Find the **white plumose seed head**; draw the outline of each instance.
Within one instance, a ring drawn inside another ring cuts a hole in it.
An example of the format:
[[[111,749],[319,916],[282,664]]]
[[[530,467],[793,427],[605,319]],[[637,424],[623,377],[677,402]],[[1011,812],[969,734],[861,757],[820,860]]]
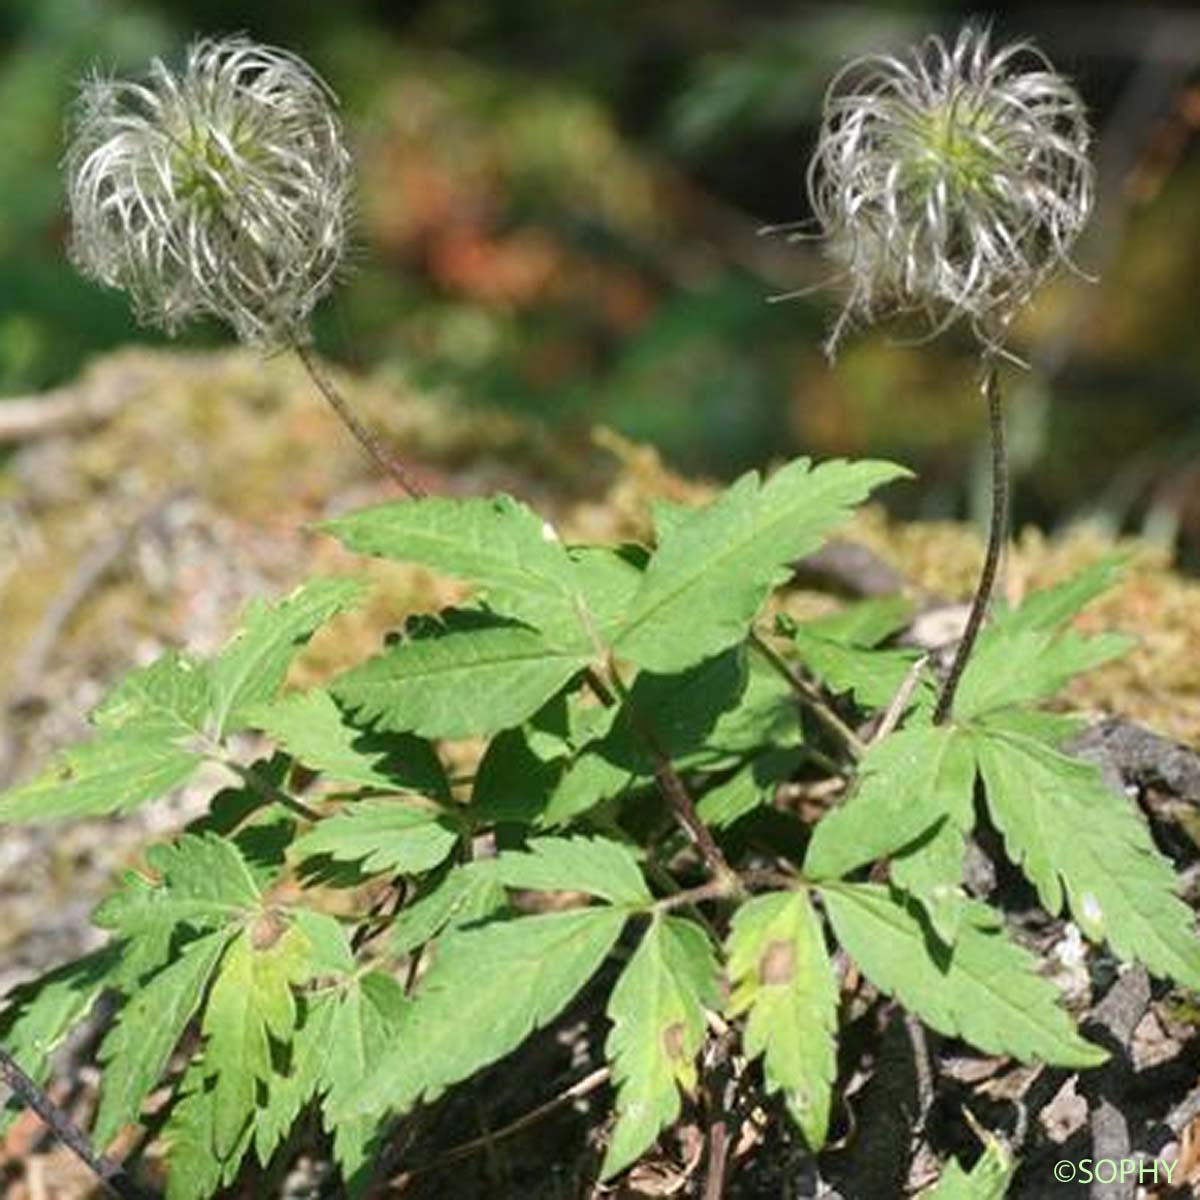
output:
[[[1030,43],[1022,42],[993,51],[988,30],[967,26],[951,46],[934,36],[905,56],[877,55],[853,61],[836,76],[826,94],[820,139],[808,173],[808,196],[849,295],[825,346],[831,357],[847,325],[907,311],[925,315],[934,335],[965,316],[986,348],[999,350],[1009,320],[1047,276],[1064,263],[1093,206],[1093,179],[1086,114],[1078,93]]]
[[[333,283],[346,247],[352,165],[330,90],[304,62],[287,52],[237,37],[193,43],[178,74],[156,59],[143,83],[94,78],[84,83],[73,119],[66,161],[72,259],[85,275],[129,292],[138,318],[173,332],[189,319],[207,313],[229,322],[244,342],[269,347],[306,338],[308,316]]]

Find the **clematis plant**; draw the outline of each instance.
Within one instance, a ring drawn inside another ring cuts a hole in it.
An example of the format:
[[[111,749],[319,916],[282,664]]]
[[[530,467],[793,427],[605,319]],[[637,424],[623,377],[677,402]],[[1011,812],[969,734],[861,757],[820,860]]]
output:
[[[934,35],[904,54],[874,54],[849,62],[827,88],[819,139],[807,175],[809,199],[847,296],[825,344],[831,359],[847,327],[898,314],[918,313],[927,320],[932,338],[963,318],[968,320],[981,347],[992,450],[993,494],[987,553],[967,624],[938,703],[937,722],[949,719],[957,686],[981,627],[993,589],[1005,536],[1009,491],[1002,405],[996,366],[1010,322],[1044,281],[1062,266],[1074,268],[1069,253],[1091,214],[1094,192],[1089,125],[1079,93],[1031,42],[1019,41],[994,50],[989,29],[968,24],[951,45]]]
[[[699,506],[660,502],[638,545],[578,543],[512,496],[415,497],[343,514],[322,528],[348,552],[435,574],[457,602],[415,617],[327,679],[298,690],[293,663],[308,639],[364,600],[365,580],[312,578],[277,603],[252,605],[228,643],[206,658],[177,649],[128,674],[93,712],[91,736],[0,796],[0,826],[112,817],[224,775],[204,812],[120,877],[92,916],[105,944],[10,993],[0,1014],[0,1077],[114,1193],[132,1199],[164,1171],[167,1200],[272,1191],[301,1158],[330,1157],[350,1198],[392,1190],[383,1173],[455,1169],[444,1194],[471,1195],[470,1158],[569,1106],[593,1116],[577,1175],[616,1183],[686,1112],[706,1131],[702,1194],[717,1198],[745,1159],[734,1132],[771,1121],[760,1152],[774,1184],[807,1156],[820,1195],[864,1149],[838,1098],[880,1062],[863,1011],[884,995],[963,1047],[1073,1073],[1105,1062],[1107,1050],[1086,1038],[1039,955],[1008,933],[1005,906],[965,868],[972,845],[1022,872],[1050,919],[1070,919],[1098,956],[1141,963],[1157,976],[1200,991],[1200,942],[1173,868],[1130,798],[1061,746],[1079,723],[1042,707],[1070,678],[1125,651],[1126,639],[1072,630],[1073,616],[1118,580],[1122,564],[1107,558],[980,627],[1001,545],[1006,494],[997,365],[1009,319],[1068,254],[1092,200],[1086,129],[1076,93],[1026,46],[991,52],[986,33],[968,29],[957,41],[854,64],[833,83],[810,182],[831,252],[851,281],[840,329],[896,310],[927,313],[934,331],[965,317],[979,337],[996,454],[996,498],[987,567],[948,678],[896,638],[913,616],[906,597],[876,598],[806,621],[788,614],[794,563],[814,553],[874,491],[908,474],[894,463],[793,460],[765,477],[752,470]],[[219,314],[255,345],[295,347],[336,407],[341,401],[305,357],[308,315],[335,278],[344,243],[349,167],[329,93],[297,58],[236,39],[196,44],[178,75],[156,62],[145,84],[89,83],[77,114],[68,165],[76,260],[99,280],[129,290],[142,317],[172,329],[195,314]],[[105,998],[113,1000],[96,1053],[100,1092],[86,1134],[47,1093],[56,1050]],[[1000,1195],[1018,1168],[1001,1134],[991,1135],[970,1174],[951,1160],[935,1195]],[[474,1107],[451,1099],[468,1086],[486,1109],[487,1132],[442,1152],[434,1140]],[[588,1031],[544,1040],[520,1088],[493,1086],[537,1029]],[[547,1081],[548,1050],[580,1072],[556,1096],[524,1096]],[[927,1116],[912,1112],[913,1145]]]

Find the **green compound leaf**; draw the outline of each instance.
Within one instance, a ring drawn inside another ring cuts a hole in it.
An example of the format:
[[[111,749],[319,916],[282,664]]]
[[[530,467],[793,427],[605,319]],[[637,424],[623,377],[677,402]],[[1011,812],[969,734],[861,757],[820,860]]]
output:
[[[916,902],[878,884],[824,884],[822,894],[835,933],[842,946],[876,988],[897,999],[939,1033],[962,1038],[983,1051],[1070,1067],[1086,1067],[1105,1062],[1107,1053],[1080,1037],[1067,1013],[1059,1006],[1057,988],[1037,974],[1037,959],[1008,939],[994,913],[982,904],[970,904],[951,948],[932,942]]]
[[[427,802],[411,799],[388,797],[350,802],[335,815],[321,820],[314,828],[293,843],[294,850],[302,860],[325,855],[339,862],[357,862],[364,872],[409,874],[430,870],[445,860],[454,848],[458,836],[454,823],[441,809]]]
[[[533,825],[545,810],[566,766],[568,746],[544,747],[536,734],[527,726],[503,731],[491,739],[476,770],[471,799],[471,815],[477,823],[506,823],[522,826]]]
[[[821,1148],[827,1133],[833,1082],[836,1076],[836,1042],[838,988],[826,948],[823,929],[805,891],[759,896],[741,905],[733,917],[727,945],[729,973],[732,989],[727,1011],[732,1018],[748,1014],[743,1041],[748,1057],[764,1056],[764,1073],[768,1091],[782,1091],[789,1111],[813,1151]]]
[[[831,461],[814,468],[803,458],[787,465],[762,484],[756,472],[745,475],[712,502],[664,532],[613,645],[616,653],[660,674],[679,671],[742,641],[783,567],[818,548],[825,536],[875,487],[908,473],[888,463]]]
[[[398,957],[408,954],[436,937],[445,930],[475,923],[494,915],[507,905],[507,894],[498,877],[496,858],[455,866],[413,903],[404,907],[397,915],[392,925],[391,952]]]
[[[258,1085],[268,1084],[274,1074],[270,1039],[287,1044],[294,1033],[297,1013],[292,987],[305,981],[311,973],[310,943],[306,935],[277,912],[265,912],[232,941],[224,955],[205,1008],[201,1028],[205,1036],[204,1073],[216,1079],[213,1088],[212,1154],[224,1163],[242,1144],[257,1108]]]
[[[361,1194],[370,1181],[374,1145],[381,1125],[373,1116],[338,1119],[334,1115],[353,1106],[362,1082],[401,1035],[402,1020],[409,1003],[399,982],[379,972],[370,972],[350,982],[339,994],[328,1033],[328,1049],[319,1089],[324,1093],[323,1108],[324,1125],[334,1138],[334,1156],[352,1197]]]
[[[168,1200],[207,1200],[223,1185],[231,1183],[257,1135],[266,1150],[286,1117],[287,1087],[276,1065],[271,1045],[291,1046],[296,1031],[298,1010],[293,988],[313,975],[312,947],[299,922],[291,923],[280,913],[266,910],[237,934],[228,945],[211,988],[200,1026],[206,1042],[186,1070],[163,1135],[169,1149]],[[273,1111],[272,1087],[281,1109]],[[266,1096],[265,1112],[259,1103]]]
[[[223,1186],[232,1183],[253,1138],[253,1125],[249,1120],[234,1146],[222,1157],[215,1153],[217,1113],[216,1079],[206,1074],[204,1058],[196,1058],[189,1065],[179,1085],[179,1099],[172,1107],[163,1134],[170,1166],[166,1190],[166,1200],[209,1200]]]
[[[959,723],[975,720],[999,709],[1028,703],[1055,695],[1072,678],[1126,653],[1133,644],[1132,639],[1116,633],[1086,638],[1070,632],[1062,633],[1002,628],[987,631],[981,636],[964,673],[955,699],[954,716]]]
[[[735,661],[744,661],[746,675],[744,688],[725,710],[719,714],[710,734],[704,738],[696,764],[709,769],[724,760],[735,761],[746,756],[759,754],[766,747],[796,747],[803,742],[803,734],[794,688],[758,653],[740,655],[734,650]],[[685,756],[692,759],[695,748],[684,748]]]
[[[1060,628],[1095,599],[1116,585],[1122,577],[1131,557],[1123,551],[1107,555],[1062,583],[1032,593],[1015,609],[1001,610],[993,618],[992,627],[1010,631],[1052,631]]]
[[[367,976],[357,976],[354,954],[345,930],[334,918],[314,910],[299,908],[288,913],[291,920],[309,938],[311,951],[311,974],[319,979],[318,990],[303,991],[297,995],[297,1024],[289,1046],[275,1046],[276,1069],[267,1086],[265,1101],[259,1088],[260,1105],[253,1124],[255,1149],[260,1162],[265,1166],[307,1102],[329,1088],[331,1073],[338,1068],[329,1061],[333,1053],[348,1053],[348,1047],[333,1045],[339,1005],[365,983]]]
[[[646,743],[649,736],[676,765],[682,767],[708,744],[710,735],[723,713],[733,710],[745,691],[747,676],[745,652],[739,647],[673,676],[640,672],[608,729],[583,745],[553,790],[540,822],[548,827],[561,824],[588,811],[597,804],[653,779],[653,762]]]
[[[781,623],[789,633],[801,662],[835,694],[852,694],[860,707],[886,708],[906,681],[919,657],[917,652],[901,649],[876,649],[877,644],[905,626],[912,614],[912,601],[900,594],[864,601],[832,614],[806,621],[798,625],[784,619]],[[911,703],[931,704],[934,694],[933,683],[926,673],[917,677]]]
[[[972,798],[976,769],[971,738],[950,726],[915,726],[893,733],[871,747],[861,760],[859,778],[848,800],[822,818],[815,830],[805,860],[805,874],[814,879],[837,878],[879,857],[901,850],[944,817],[960,829],[969,829],[973,822]]]
[[[903,594],[893,594],[869,599],[850,604],[838,611],[802,622],[797,628],[825,640],[831,640],[842,645],[866,648],[874,647],[906,627],[914,613],[914,602]]]
[[[335,1118],[409,1107],[423,1096],[429,1097],[511,1052],[533,1031],[556,1017],[595,972],[614,945],[627,918],[624,910],[602,906],[491,922],[482,926],[448,933],[438,942],[434,961],[392,1042]]]
[[[158,797],[185,782],[205,757],[201,738],[211,702],[207,669],[182,655],[167,654],[148,667],[131,673],[106,698],[91,716],[97,731],[92,740],[64,750],[44,773],[0,796],[0,822],[36,823],[105,815],[130,809]]]
[[[308,1102],[320,1098],[325,1129],[333,1137],[333,1154],[350,1198],[364,1195],[370,1179],[380,1122],[368,1117],[333,1118],[335,1110],[353,1103],[356,1088],[398,1032],[406,1001],[401,985],[389,976],[374,971],[349,977],[305,1000],[303,1015],[291,1043],[287,1073],[277,1072],[270,1081],[266,1103],[260,1108],[254,1119],[254,1144],[259,1161],[265,1166]]]
[[[669,917],[654,918],[612,992],[607,1012],[613,1026],[605,1045],[616,1088],[616,1121],[600,1176],[607,1180],[636,1160],[680,1113],[680,1087],[691,1093],[697,1085],[696,1057],[703,1039],[706,1007],[718,1007],[718,966],[704,929],[689,920]]]
[[[1145,824],[1127,798],[1109,787],[1094,765],[1071,759],[1033,738],[984,728],[975,735],[976,754],[985,786],[989,811],[1004,837],[1007,852],[1036,886],[1043,906],[1053,915],[1061,913],[1065,893],[1072,917],[1090,940],[1107,940],[1119,957],[1141,961],[1154,973],[1200,989],[1200,942],[1194,933],[1191,909],[1175,894],[1176,880],[1170,862],[1157,851]]]
[[[129,729],[147,735],[152,731],[160,733],[164,739],[185,740],[203,733],[208,720],[213,700],[208,666],[172,650],[147,666],[129,673],[112,688],[92,715],[92,722],[101,730]]]
[[[328,523],[324,527],[352,550],[404,562],[416,563],[480,585],[489,608],[541,630],[548,645],[590,653],[595,652],[580,613],[579,585],[571,558],[551,526],[522,503],[506,496],[491,498],[463,499],[426,498],[372,507]]]
[[[872,649],[850,645],[813,633],[802,626],[792,636],[800,661],[836,695],[851,694],[856,704],[865,708],[886,708],[901,689],[920,656],[919,652],[906,650]],[[910,703],[932,700],[935,690],[929,677],[923,674],[918,679]]]
[[[920,902],[938,938],[948,945],[953,944],[968,909],[967,895],[962,887],[966,841],[965,832],[947,819],[941,822],[919,840],[903,850],[891,860],[891,882]]]
[[[530,841],[527,852],[508,852],[500,854],[497,868],[498,878],[507,887],[539,891],[583,892],[618,905],[643,906],[652,902],[652,897],[646,886],[636,857],[625,845],[600,837],[576,837],[572,838],[541,838]]]
[[[0,823],[31,824],[99,816],[128,811],[185,783],[202,760],[202,756],[161,740],[158,735],[141,736],[134,730],[99,734],[95,739],[62,752],[54,764],[39,777],[0,796]]]
[[[269,1082],[265,1104],[261,1104],[254,1122],[253,1133],[254,1148],[260,1163],[266,1165],[308,1102],[316,1097],[326,1077],[327,1061],[331,1052],[331,1033],[338,1002],[339,990],[332,988],[299,998],[298,1023],[287,1051],[286,1066],[281,1066]]]
[[[1128,651],[1133,640],[1113,633],[1088,638],[1061,628],[1092,600],[1115,584],[1123,572],[1127,556],[1112,554],[1062,584],[1032,594],[1018,608],[1000,612],[981,635],[959,685],[955,701],[955,718],[964,722],[1001,709],[1052,696],[1073,676],[1088,671]]]
[[[429,782],[421,771],[411,769],[408,764],[395,762],[380,738],[353,726],[326,690],[316,688],[282,696],[269,703],[252,706],[245,711],[246,724],[263,732],[289,754],[310,769],[337,781],[368,788],[388,790],[425,790]],[[425,767],[424,761],[415,766]]]
[[[36,1083],[44,1084],[49,1076],[52,1055],[74,1028],[88,1016],[102,991],[111,984],[119,959],[112,946],[108,946],[16,987],[4,997],[5,1007],[0,1016],[0,1044]],[[24,1108],[14,1095],[0,1109],[0,1136]]]
[[[748,762],[726,781],[708,791],[699,801],[697,807],[698,814],[707,825],[719,829],[727,828],[748,814],[771,803],[779,786],[791,778],[804,757],[803,749],[784,748],[769,750]]]
[[[93,1135],[99,1146],[107,1145],[126,1123],[137,1121],[144,1100],[163,1074],[170,1056],[200,1004],[209,980],[233,934],[229,929],[207,934],[186,946],[180,956],[129,996],[98,1054],[104,1070],[100,1104]]]
[[[569,550],[586,613],[589,631],[603,645],[607,645],[624,624],[630,605],[640,586],[647,553],[640,547],[578,546]]]
[[[437,630],[404,639],[379,656],[335,679],[330,691],[365,720],[375,720],[382,728],[413,732],[430,738],[462,738],[489,734],[522,724],[589,662],[589,654],[555,650],[533,629],[476,612],[449,612]]]
[[[246,726],[246,710],[274,698],[297,652],[323,623],[359,602],[365,589],[359,581],[345,577],[313,579],[276,604],[253,603],[247,611],[242,627],[210,665],[215,714],[215,730],[218,737]]]
[[[101,902],[93,915],[94,924],[111,931],[122,939],[120,973],[121,986],[131,989],[141,977],[163,965],[170,956],[172,942],[180,932],[207,932],[240,920],[260,907],[260,890],[236,843],[211,833],[203,836],[183,834],[174,843],[154,846],[146,853],[147,864],[158,878],[153,880],[131,870],[124,874],[120,888]]]

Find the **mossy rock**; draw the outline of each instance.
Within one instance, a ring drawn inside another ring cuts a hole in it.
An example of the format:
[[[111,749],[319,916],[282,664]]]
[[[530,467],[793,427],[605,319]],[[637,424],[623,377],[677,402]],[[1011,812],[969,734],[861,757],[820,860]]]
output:
[[[298,667],[298,681],[311,681],[363,656],[409,612],[452,602],[462,591],[420,569],[353,559],[313,527],[322,517],[394,494],[327,409],[294,357],[264,358],[245,351],[187,354],[132,349],[98,360],[77,384],[77,389],[124,389],[128,397],[103,424],[28,444],[11,458],[0,482],[5,553],[0,571],[0,689],[28,684],[29,654],[75,587],[90,553],[133,524],[135,536],[77,601],[46,647],[38,690],[44,705],[60,714],[35,740],[38,752],[70,730],[106,680],[170,644],[206,651],[221,642],[249,598],[285,591],[310,572],[366,571],[378,584],[366,609],[336,621],[316,639]],[[399,377],[379,374],[365,379],[337,378],[360,414],[407,458],[432,492],[468,495],[503,489],[518,494],[546,513],[569,538],[595,542],[648,537],[654,500],[701,503],[713,488],[669,471],[655,451],[602,430],[589,445],[555,441],[530,421],[469,409],[418,391]],[[1130,542],[1133,561],[1123,583],[1081,618],[1086,627],[1124,630],[1138,639],[1133,653],[1073,685],[1067,700],[1086,709],[1122,714],[1185,742],[1200,742],[1200,586],[1176,574],[1163,551]],[[917,596],[964,599],[973,585],[982,552],[976,531],[957,523],[896,523],[876,507],[861,514],[846,532],[892,565]],[[1030,529],[1018,536],[1008,556],[1004,584],[1011,598],[1054,582],[1112,549],[1111,540],[1085,529],[1053,541]],[[806,592],[792,598],[799,611],[825,611],[841,601],[829,594]]]

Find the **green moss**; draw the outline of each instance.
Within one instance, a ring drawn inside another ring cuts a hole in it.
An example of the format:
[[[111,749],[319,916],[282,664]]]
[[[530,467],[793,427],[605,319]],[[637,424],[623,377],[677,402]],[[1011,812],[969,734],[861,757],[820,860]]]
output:
[[[377,585],[365,609],[336,621],[315,640],[297,667],[296,683],[311,682],[367,655],[410,612],[454,603],[464,591],[421,570],[356,559],[310,527],[331,510],[391,496],[294,362],[287,357],[265,360],[251,353],[184,354],[128,350],[98,361],[77,386],[123,389],[130,397],[110,422],[65,440],[49,481],[32,471],[33,492],[15,486],[20,468],[8,478],[8,493],[22,514],[16,566],[0,579],[0,686],[10,679],[50,607],[75,583],[79,565],[96,545],[141,512],[148,532],[140,566],[127,556],[94,586],[56,641],[51,663],[69,666],[68,676],[108,676],[128,666],[140,647],[189,642],[204,650],[227,633],[246,598],[288,588],[309,573],[366,570]],[[590,541],[651,540],[654,501],[701,504],[713,489],[673,473],[654,450],[604,431],[596,447],[553,438],[528,421],[464,411],[412,390],[400,376],[378,375],[361,382],[338,377],[365,419],[398,447],[437,491],[469,494],[501,488],[521,494],[544,510],[569,537]],[[1134,544],[1138,557],[1122,585],[1084,614],[1087,628],[1125,630],[1139,641],[1133,653],[1074,684],[1066,700],[1081,707],[1123,714],[1189,743],[1200,739],[1200,584],[1177,575],[1162,553]],[[965,600],[974,584],[983,550],[975,530],[956,523],[898,523],[870,508],[846,531],[895,566],[917,595]],[[1023,532],[1008,558],[1004,584],[1012,599],[1056,581],[1108,552],[1112,543],[1096,532],[1078,531],[1061,541]],[[826,594],[796,591],[785,602],[795,616],[820,615],[840,603]],[[175,499],[182,528],[156,528],[163,506]]]

